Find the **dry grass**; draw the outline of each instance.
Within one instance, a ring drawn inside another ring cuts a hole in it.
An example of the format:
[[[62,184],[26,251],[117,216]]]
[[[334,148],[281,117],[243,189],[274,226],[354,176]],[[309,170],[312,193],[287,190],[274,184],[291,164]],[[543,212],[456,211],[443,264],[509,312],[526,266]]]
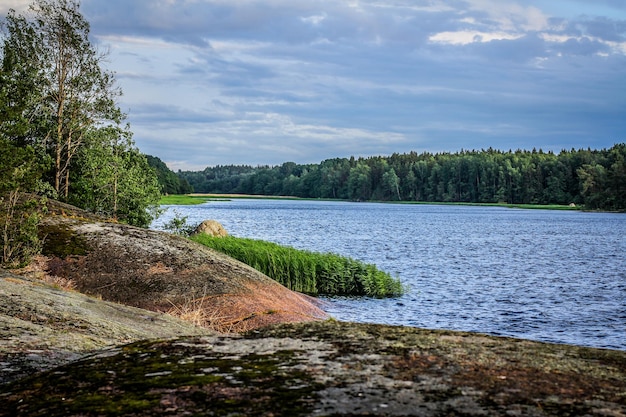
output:
[[[47,283],[67,291],[77,291],[75,282],[73,280],[64,278],[62,277],[45,275],[42,280]]]
[[[171,304],[171,308],[165,313],[177,318],[191,323],[197,326],[203,327],[221,333],[230,333],[243,332],[249,330],[249,326],[244,322],[250,317],[246,317],[234,319],[221,314],[209,300],[213,297],[205,296],[200,298],[186,300],[181,303],[175,303],[170,300],[166,300]]]
[[[161,262],[157,262],[156,264],[149,267],[147,271],[148,275],[160,274],[164,274],[171,273],[175,270],[173,268],[165,265]]]
[[[37,279],[61,289],[69,291],[76,291],[76,283],[71,279],[65,278],[54,274],[54,259],[42,255],[35,256],[30,264],[23,268],[11,271],[17,274],[23,276],[33,279]]]
[[[205,304],[205,297],[198,299],[191,299],[180,304],[176,304],[170,300],[166,300],[173,306],[166,312],[168,314],[191,323],[198,326],[207,327],[211,327],[211,324],[222,319],[216,312],[211,312]]]

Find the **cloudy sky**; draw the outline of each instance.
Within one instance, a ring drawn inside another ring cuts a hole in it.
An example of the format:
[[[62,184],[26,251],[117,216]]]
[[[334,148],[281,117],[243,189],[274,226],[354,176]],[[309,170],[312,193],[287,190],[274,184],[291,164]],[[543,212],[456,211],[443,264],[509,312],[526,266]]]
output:
[[[128,113],[136,143],[143,152],[162,158],[172,169],[199,170],[207,166],[233,164],[317,163],[333,157],[388,155],[394,153],[456,151],[463,149],[536,149],[604,148],[626,140],[626,1],[620,0],[102,0],[82,0],[81,11],[91,24],[94,43],[110,52],[108,64],[124,93],[119,105]],[[9,7],[23,8],[29,0],[0,0],[0,11],[4,15]]]

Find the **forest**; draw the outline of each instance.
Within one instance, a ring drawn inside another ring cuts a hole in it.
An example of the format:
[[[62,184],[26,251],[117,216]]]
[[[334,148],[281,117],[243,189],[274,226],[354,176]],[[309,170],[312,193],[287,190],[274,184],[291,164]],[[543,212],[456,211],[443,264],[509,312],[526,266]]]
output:
[[[619,143],[609,149],[595,150],[564,150],[557,154],[540,150],[501,151],[492,149],[451,153],[421,153],[395,154],[386,157],[350,158],[329,159],[317,164],[302,165],[290,162],[277,166],[223,166],[209,167],[200,172],[188,171],[178,172],[179,177],[188,182],[197,193],[227,193],[366,201],[395,201],[485,203],[583,205],[587,209],[614,211],[626,211],[626,143]]]
[[[173,172],[169,168],[161,159],[155,156],[145,155],[148,163],[156,172],[158,182],[160,186],[160,190],[163,195],[180,195],[192,193],[193,189],[186,180],[182,179]]]

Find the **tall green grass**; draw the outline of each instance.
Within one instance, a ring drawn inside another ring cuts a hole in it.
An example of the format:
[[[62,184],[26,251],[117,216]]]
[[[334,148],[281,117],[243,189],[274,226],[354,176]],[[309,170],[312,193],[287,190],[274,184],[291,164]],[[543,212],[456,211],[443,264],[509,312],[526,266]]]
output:
[[[404,288],[399,280],[391,277],[388,273],[378,270],[374,265],[366,264],[350,258],[330,253],[322,253],[300,250],[265,241],[233,237],[213,237],[206,235],[191,236],[192,240],[226,254],[254,268],[292,290],[312,295],[353,295],[379,297],[391,297],[403,294]]]
[[[202,204],[206,202],[211,200],[211,198],[202,196],[178,195],[168,195],[166,196],[162,196],[159,202],[159,205],[195,205]]]

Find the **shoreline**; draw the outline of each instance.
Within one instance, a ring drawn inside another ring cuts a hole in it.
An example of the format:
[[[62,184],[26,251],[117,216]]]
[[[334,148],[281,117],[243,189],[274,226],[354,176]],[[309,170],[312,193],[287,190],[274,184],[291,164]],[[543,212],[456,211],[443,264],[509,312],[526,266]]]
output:
[[[240,194],[200,193],[190,193],[179,197],[188,197],[192,199],[207,199],[202,202],[215,201],[227,201],[230,199],[246,199],[269,200],[287,200],[320,201],[358,203],[393,204],[420,205],[434,205],[457,206],[482,207],[497,207],[528,210],[551,210],[574,211],[592,212],[613,213],[622,213],[607,211],[585,210],[584,206],[574,205],[575,206],[567,205],[550,204],[546,205],[538,204],[495,203],[450,202],[401,201],[382,201],[378,200],[364,201],[356,201],[337,199],[305,198],[293,196],[280,196],[262,195]],[[180,204],[160,204],[163,205],[188,205],[184,203]],[[188,204],[200,204],[199,202],[191,202]],[[172,198],[177,196],[167,196]]]

